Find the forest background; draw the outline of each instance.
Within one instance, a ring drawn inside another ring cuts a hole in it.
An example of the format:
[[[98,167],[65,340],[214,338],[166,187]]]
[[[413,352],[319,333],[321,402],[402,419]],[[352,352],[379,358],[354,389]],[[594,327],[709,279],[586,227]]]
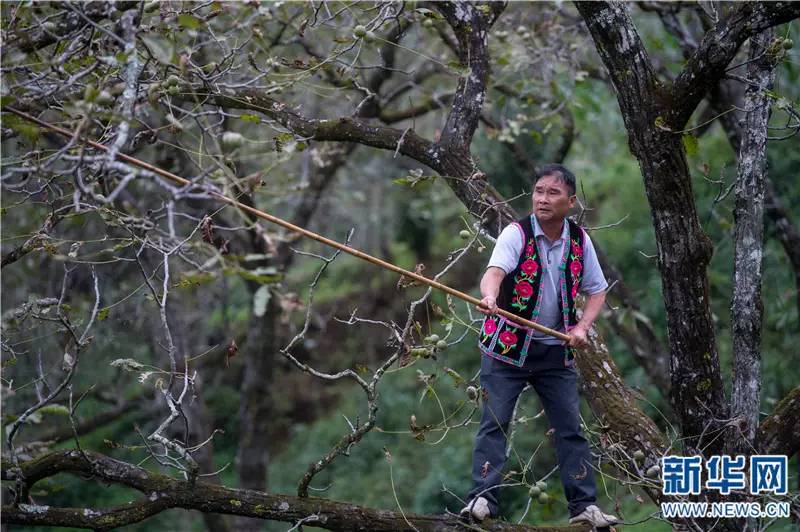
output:
[[[601,471],[601,505],[644,530],[669,530],[653,503],[655,447],[632,473],[614,439],[663,433],[662,448],[681,449],[688,424],[670,364],[682,310],[669,299],[667,244],[657,236],[647,164],[629,134],[632,115],[614,65],[640,44],[657,79],[678,85],[704,37],[751,5],[753,26],[766,31],[736,48],[720,72],[711,72],[683,126],[673,127],[667,114],[647,126],[674,139],[689,172],[686,218],[694,217],[714,248],[707,267],[707,303],[719,381],[696,379],[691,397],[719,385],[719,397],[734,396],[737,197],[742,197],[740,141],[748,135],[744,91],[755,64],[775,75],[762,95],[771,111],[765,155],[763,262],[759,345],[759,420],[798,394],[800,244],[798,240],[800,145],[797,134],[800,66],[793,42],[797,13],[762,13],[758,4],[642,2],[588,7],[566,3],[132,2],[3,2],[2,102],[110,146],[110,153],[82,147],[5,111],[2,117],[2,311],[3,503],[101,509],[132,501],[131,482],[96,482],[65,473],[82,467],[57,465],[28,489],[13,472],[16,465],[79,445],[101,469],[107,456],[172,476],[293,496],[306,495],[409,514],[439,514],[460,509],[470,485],[471,451],[480,411],[473,392],[480,360],[475,341],[480,318],[467,304],[404,282],[395,274],[309,241],[211,199],[214,190],[386,260],[474,295],[497,234],[512,212],[528,213],[534,167],[562,161],[579,177],[580,220],[603,255],[605,273],[612,285],[591,352],[606,352],[636,406],[651,422],[610,437],[602,409],[591,400],[582,411]],[[561,524],[568,518],[545,419],[534,393],[527,391],[516,410],[510,466],[514,484],[503,491],[503,519],[533,524]],[[286,530],[302,518],[275,510],[266,520],[163,508],[128,530]],[[633,44],[589,34],[586,20],[602,25],[603,9],[639,30]],[[119,161],[124,152],[193,181],[185,188]],[[789,436],[791,487],[798,492],[797,428]],[[28,524],[77,524],[70,515],[39,523],[22,510],[14,517]],[[545,477],[549,501],[529,498],[528,486]],[[599,382],[581,366],[584,392]],[[759,524],[788,531],[790,520]]]

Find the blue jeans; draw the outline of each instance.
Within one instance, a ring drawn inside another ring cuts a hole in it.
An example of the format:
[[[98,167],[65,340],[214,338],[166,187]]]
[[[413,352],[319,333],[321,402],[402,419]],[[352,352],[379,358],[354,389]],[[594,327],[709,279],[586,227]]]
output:
[[[527,383],[531,384],[539,396],[551,427],[555,431],[552,435],[562,483],[571,517],[580,514],[588,505],[596,503],[596,486],[588,442],[581,432],[579,412],[579,396],[577,388],[577,371],[574,364],[567,368],[564,363],[565,355],[563,346],[532,343],[524,367],[519,367],[482,355],[480,381],[483,393],[484,407],[473,453],[472,475],[474,486],[467,497],[467,502],[479,495],[487,498],[492,516],[498,516],[498,484],[502,484],[502,471],[505,464],[508,428],[517,399]]]

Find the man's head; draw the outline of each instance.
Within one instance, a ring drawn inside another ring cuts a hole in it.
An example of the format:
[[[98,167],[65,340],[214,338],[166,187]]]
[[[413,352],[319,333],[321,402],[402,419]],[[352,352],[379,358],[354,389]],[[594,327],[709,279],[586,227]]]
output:
[[[540,222],[556,221],[565,219],[576,200],[576,182],[575,177],[565,166],[558,164],[548,164],[541,167],[536,174],[533,187],[532,201],[533,211]]]

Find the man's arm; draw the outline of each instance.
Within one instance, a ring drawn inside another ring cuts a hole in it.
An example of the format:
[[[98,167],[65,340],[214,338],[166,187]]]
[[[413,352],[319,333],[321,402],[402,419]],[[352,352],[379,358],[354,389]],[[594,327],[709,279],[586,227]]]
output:
[[[476,309],[482,313],[488,315],[496,313],[497,309],[496,302],[500,286],[506,274],[502,268],[491,266],[487,269],[480,282],[480,290],[482,298],[481,302],[481,306],[476,306]]]

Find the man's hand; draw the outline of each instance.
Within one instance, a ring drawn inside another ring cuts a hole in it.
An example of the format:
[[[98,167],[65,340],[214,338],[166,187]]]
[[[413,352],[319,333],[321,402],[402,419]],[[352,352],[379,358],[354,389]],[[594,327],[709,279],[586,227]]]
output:
[[[568,346],[578,348],[583,348],[588,346],[587,329],[580,325],[577,325],[568,332],[569,340],[567,343]]]
[[[496,298],[490,296],[486,296],[480,301],[480,306],[476,306],[476,309],[480,312],[487,315],[494,315],[497,311]]]

